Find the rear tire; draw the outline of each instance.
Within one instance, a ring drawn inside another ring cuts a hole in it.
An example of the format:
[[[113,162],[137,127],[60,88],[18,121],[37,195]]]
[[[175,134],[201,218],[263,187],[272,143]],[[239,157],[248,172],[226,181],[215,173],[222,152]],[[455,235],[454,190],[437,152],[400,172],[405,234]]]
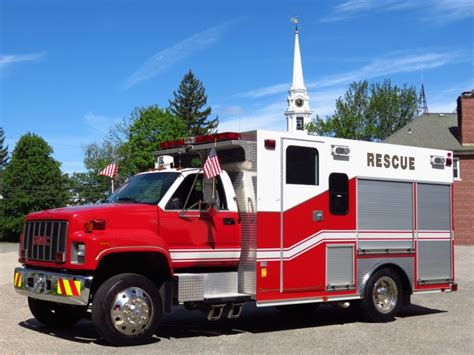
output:
[[[70,305],[47,301],[40,300],[28,297],[28,304],[31,312],[38,321],[50,327],[58,328],[69,327],[73,325],[86,316],[87,311],[87,307]]]
[[[361,314],[364,319],[371,322],[388,322],[393,320],[398,313],[402,304],[403,292],[400,278],[397,272],[391,269],[386,268],[376,271],[370,278],[364,293],[364,297],[361,301]]]
[[[99,334],[109,343],[115,345],[136,345],[145,343],[152,337],[156,330],[161,319],[162,311],[162,301],[158,290],[151,280],[138,274],[131,274],[127,273],[114,276],[104,282],[98,289],[93,299],[92,310],[92,319]]]

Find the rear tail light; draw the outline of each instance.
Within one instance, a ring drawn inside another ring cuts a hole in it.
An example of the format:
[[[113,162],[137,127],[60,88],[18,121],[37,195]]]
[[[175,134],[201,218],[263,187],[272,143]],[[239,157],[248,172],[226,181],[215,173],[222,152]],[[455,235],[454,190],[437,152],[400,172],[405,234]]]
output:
[[[276,141],[272,139],[265,139],[264,144],[266,149],[271,150],[275,150],[276,145]]]
[[[452,166],[453,161],[451,155],[451,153],[448,153],[447,155],[446,162],[446,166],[450,167],[451,166]]]

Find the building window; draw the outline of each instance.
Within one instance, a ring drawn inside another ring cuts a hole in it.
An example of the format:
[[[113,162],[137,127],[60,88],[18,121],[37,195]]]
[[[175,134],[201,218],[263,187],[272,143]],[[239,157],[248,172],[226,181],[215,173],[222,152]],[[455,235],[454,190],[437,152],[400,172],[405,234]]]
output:
[[[461,179],[460,172],[460,162],[459,158],[455,158],[457,157],[453,158],[453,176],[455,180],[459,180]]]
[[[319,185],[318,167],[319,161],[318,150],[315,148],[296,146],[289,146],[286,150],[286,184],[313,185]]]
[[[303,117],[296,117],[296,130],[304,130],[304,121]]]
[[[349,205],[349,184],[348,175],[341,173],[332,173],[329,177],[329,205],[330,213],[334,215],[345,215],[348,213]]]

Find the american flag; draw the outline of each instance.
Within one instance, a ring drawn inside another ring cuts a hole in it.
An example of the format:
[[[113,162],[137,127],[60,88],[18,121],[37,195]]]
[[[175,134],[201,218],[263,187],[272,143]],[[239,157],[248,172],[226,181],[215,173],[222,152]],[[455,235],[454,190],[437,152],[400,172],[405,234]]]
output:
[[[118,164],[117,162],[113,162],[100,171],[98,175],[106,176],[112,178],[113,180],[118,173]]]
[[[204,176],[208,179],[209,179],[218,175],[222,172],[222,170],[220,166],[219,160],[217,156],[215,148],[213,146],[210,151],[207,159],[203,167],[204,172]]]

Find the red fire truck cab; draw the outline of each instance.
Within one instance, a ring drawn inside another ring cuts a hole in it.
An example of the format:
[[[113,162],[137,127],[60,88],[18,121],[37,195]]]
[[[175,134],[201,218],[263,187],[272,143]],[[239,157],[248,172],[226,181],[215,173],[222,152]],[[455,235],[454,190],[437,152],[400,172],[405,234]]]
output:
[[[163,143],[157,155],[156,169],[133,176],[102,204],[56,209],[32,213],[27,216],[20,244],[20,261],[24,266],[15,269],[14,286],[17,292],[27,296],[31,312],[41,322],[50,326],[71,326],[89,313],[99,333],[108,342],[118,345],[142,343],[153,335],[164,312],[171,312],[176,304],[206,312],[209,320],[239,317],[246,302],[253,301],[258,307],[331,302],[361,308],[361,315],[370,321],[383,322],[393,319],[403,303],[408,303],[413,293],[455,291],[454,270],[452,204],[452,152],[261,130],[243,133],[225,133]],[[202,164],[213,146],[216,150],[223,172],[215,178],[207,179],[202,176]]]

